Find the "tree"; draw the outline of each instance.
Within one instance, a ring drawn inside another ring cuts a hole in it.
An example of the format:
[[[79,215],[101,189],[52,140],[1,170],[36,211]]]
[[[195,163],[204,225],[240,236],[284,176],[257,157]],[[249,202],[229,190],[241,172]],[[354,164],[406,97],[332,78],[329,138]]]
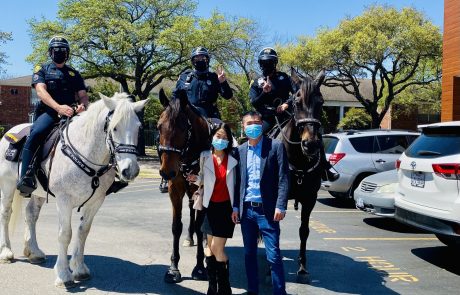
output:
[[[283,61],[308,73],[318,71],[322,68],[326,68],[329,73],[323,85],[331,87],[340,87],[346,92],[355,96],[372,118],[371,127],[375,128],[379,126],[394,99],[402,94],[406,89],[411,88],[415,89],[421,85],[427,85],[440,80],[442,49],[442,37],[439,28],[434,25],[420,12],[413,8],[404,8],[400,11],[387,6],[371,6],[360,16],[345,19],[334,29],[322,29],[318,32],[316,37],[299,37],[297,44],[289,44],[283,47],[281,51]],[[363,79],[369,79],[372,84],[372,97],[364,97],[360,87]]]
[[[12,34],[7,32],[4,32],[0,31],[0,45],[12,40]],[[0,74],[5,72],[4,71],[2,68],[2,65],[6,63],[7,55],[3,52],[0,51]]]
[[[35,64],[45,61],[47,41],[54,35],[64,35],[71,44],[71,63],[82,71],[83,78],[94,78],[98,77],[109,78],[120,84],[124,92],[130,93],[141,99],[146,99],[154,87],[161,83],[164,79],[175,79],[181,71],[190,66],[190,53],[192,48],[199,45],[208,47],[208,49],[221,59],[221,63],[226,63],[225,55],[219,52],[235,50],[241,39],[248,38],[249,21],[243,18],[229,19],[215,11],[209,19],[199,19],[193,15],[197,4],[191,0],[61,0],[56,21],[31,19],[30,23],[34,49],[28,60]]]
[[[362,108],[350,108],[352,109],[348,110],[343,118],[339,123],[337,127],[342,129],[349,130],[356,130],[365,129],[369,128],[372,120],[371,116]]]

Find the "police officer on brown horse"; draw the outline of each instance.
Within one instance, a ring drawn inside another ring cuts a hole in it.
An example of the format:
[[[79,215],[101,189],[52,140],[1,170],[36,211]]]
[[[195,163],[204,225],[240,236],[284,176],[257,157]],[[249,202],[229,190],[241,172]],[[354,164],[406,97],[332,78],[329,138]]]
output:
[[[66,64],[70,53],[70,47],[68,42],[64,37],[56,36],[49,41],[48,48],[48,53],[52,61],[41,66],[36,67],[32,79],[32,87],[34,87],[40,100],[35,115],[35,121],[32,126],[30,134],[25,143],[22,153],[22,163],[19,180],[17,184],[17,188],[22,195],[26,196],[31,194],[37,187],[35,181],[33,160],[38,151],[55,124],[59,121],[59,117],[68,117],[73,116],[74,112],[79,113],[86,109],[89,100],[83,80],[79,72]],[[75,110],[70,106],[76,104]]]

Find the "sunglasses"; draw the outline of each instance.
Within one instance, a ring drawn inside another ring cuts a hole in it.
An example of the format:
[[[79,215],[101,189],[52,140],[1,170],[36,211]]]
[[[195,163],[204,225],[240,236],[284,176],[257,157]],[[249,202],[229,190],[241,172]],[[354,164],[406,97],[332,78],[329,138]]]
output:
[[[67,52],[68,50],[67,48],[63,47],[56,47],[52,49],[54,52]]]

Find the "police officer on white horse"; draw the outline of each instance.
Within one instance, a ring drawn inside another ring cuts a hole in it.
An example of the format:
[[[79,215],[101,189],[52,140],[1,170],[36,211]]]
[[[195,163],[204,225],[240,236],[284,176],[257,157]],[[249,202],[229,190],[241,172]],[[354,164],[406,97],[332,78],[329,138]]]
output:
[[[17,187],[21,194],[25,196],[30,195],[37,187],[35,182],[33,161],[40,147],[43,143],[55,124],[59,121],[59,117],[68,117],[73,116],[74,112],[79,113],[85,110],[88,105],[89,100],[84,83],[83,79],[78,71],[67,65],[66,62],[69,58],[70,48],[68,41],[64,38],[59,36],[55,36],[49,41],[48,48],[48,53],[52,61],[48,63],[36,67],[32,79],[32,87],[34,87],[40,100],[35,115],[35,121],[32,126],[30,134],[25,143],[22,153],[22,165],[18,182]],[[75,110],[70,106],[76,104]]]

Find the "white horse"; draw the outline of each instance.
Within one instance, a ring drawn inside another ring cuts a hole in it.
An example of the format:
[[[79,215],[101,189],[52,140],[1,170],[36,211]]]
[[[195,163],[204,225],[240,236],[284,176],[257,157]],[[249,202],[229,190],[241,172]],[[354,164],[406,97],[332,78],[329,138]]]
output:
[[[59,229],[58,233],[59,251],[54,269],[57,277],[55,281],[55,286],[68,288],[74,286],[76,281],[82,281],[90,278],[90,272],[83,259],[85,242],[95,215],[105,199],[105,193],[113,182],[116,174],[115,165],[122,181],[131,181],[138,175],[139,171],[135,149],[141,124],[136,113],[144,108],[146,100],[133,103],[128,100],[126,93],[117,93],[111,98],[101,95],[102,99],[90,105],[87,111],[76,117],[68,126],[68,132],[64,131],[66,145],[72,145],[72,149],[76,151],[81,161],[91,170],[102,172],[91,177],[74,163],[61,149],[63,142],[58,142],[49,178],[49,190],[55,194],[59,221]],[[18,174],[18,163],[7,161],[4,156],[9,144],[3,137],[0,142],[0,190],[1,194],[0,221],[0,262],[11,262],[14,258],[9,239],[8,225],[21,208],[12,208],[13,199],[20,200],[16,185]],[[37,243],[35,226],[46,194],[40,184],[27,205],[25,218],[26,224],[24,255],[28,258],[31,263],[40,263],[45,261],[45,255],[40,249]],[[71,218],[73,209],[82,206],[82,215],[77,237],[70,264],[67,257],[68,247],[72,237]],[[51,162],[49,158],[40,163],[46,172]],[[12,128],[10,132],[17,132],[21,125]]]

